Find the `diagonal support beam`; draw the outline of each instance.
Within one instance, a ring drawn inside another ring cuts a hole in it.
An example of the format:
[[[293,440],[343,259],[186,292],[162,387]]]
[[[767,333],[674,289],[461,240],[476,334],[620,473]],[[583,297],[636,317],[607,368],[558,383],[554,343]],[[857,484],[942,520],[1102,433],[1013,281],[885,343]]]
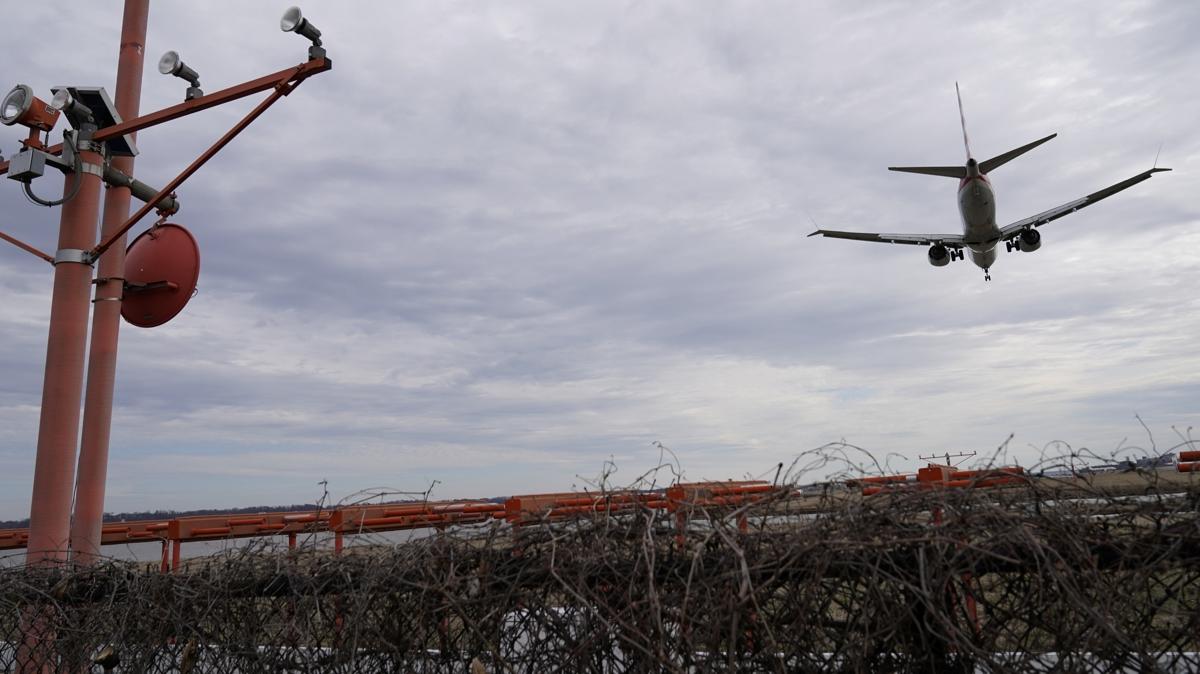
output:
[[[52,264],[54,264],[54,258],[46,253],[7,234],[0,232],[0,238]]]
[[[132,215],[126,221],[119,229],[92,250],[93,256],[99,258],[117,240],[170,195],[210,159],[230,142],[273,104],[288,94],[304,80],[296,80],[290,71],[275,82],[273,92],[211,146]]]

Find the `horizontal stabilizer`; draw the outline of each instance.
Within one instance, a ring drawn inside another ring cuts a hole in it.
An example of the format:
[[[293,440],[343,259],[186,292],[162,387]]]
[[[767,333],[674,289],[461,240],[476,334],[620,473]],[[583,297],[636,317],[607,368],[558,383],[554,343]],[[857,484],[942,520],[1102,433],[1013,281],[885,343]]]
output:
[[[982,162],[979,165],[980,173],[987,174],[993,170],[1019,156],[1056,137],[1056,133],[1007,152]]]
[[[932,166],[928,167],[888,167],[889,170],[893,171],[914,173],[947,177],[959,179],[967,177],[967,169],[963,166]]]

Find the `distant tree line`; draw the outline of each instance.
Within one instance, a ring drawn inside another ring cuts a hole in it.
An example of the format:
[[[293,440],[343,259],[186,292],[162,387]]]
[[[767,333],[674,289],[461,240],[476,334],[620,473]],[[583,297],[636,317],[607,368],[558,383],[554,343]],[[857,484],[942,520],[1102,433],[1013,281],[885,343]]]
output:
[[[256,506],[236,508],[216,508],[179,511],[175,510],[159,510],[122,513],[105,513],[103,520],[106,523],[152,520],[164,520],[188,516],[253,514],[263,512],[286,512],[311,511],[317,508],[317,504],[296,504],[281,506]],[[0,521],[0,529],[25,528],[29,526],[30,520],[27,518],[19,520]]]

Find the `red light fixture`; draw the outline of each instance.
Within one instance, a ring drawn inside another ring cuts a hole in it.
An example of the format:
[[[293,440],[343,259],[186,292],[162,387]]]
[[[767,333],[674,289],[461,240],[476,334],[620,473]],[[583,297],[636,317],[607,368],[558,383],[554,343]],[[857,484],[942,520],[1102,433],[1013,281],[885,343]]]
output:
[[[31,87],[23,84],[18,84],[5,96],[0,106],[0,123],[9,126],[19,124],[34,130],[49,132],[55,125],[60,115],[60,111],[54,108],[34,95]]]

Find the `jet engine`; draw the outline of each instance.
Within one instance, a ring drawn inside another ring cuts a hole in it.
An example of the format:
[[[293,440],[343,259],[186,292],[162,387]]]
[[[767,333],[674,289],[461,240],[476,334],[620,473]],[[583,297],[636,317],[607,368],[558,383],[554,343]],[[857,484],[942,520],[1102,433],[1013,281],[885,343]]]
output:
[[[931,246],[928,252],[928,258],[931,265],[939,267],[948,265],[951,259],[950,253],[944,245],[938,244]]]
[[[1023,252],[1032,252],[1038,250],[1041,245],[1041,236],[1038,230],[1030,228],[1022,231],[1018,238],[1018,243],[1019,249]]]

